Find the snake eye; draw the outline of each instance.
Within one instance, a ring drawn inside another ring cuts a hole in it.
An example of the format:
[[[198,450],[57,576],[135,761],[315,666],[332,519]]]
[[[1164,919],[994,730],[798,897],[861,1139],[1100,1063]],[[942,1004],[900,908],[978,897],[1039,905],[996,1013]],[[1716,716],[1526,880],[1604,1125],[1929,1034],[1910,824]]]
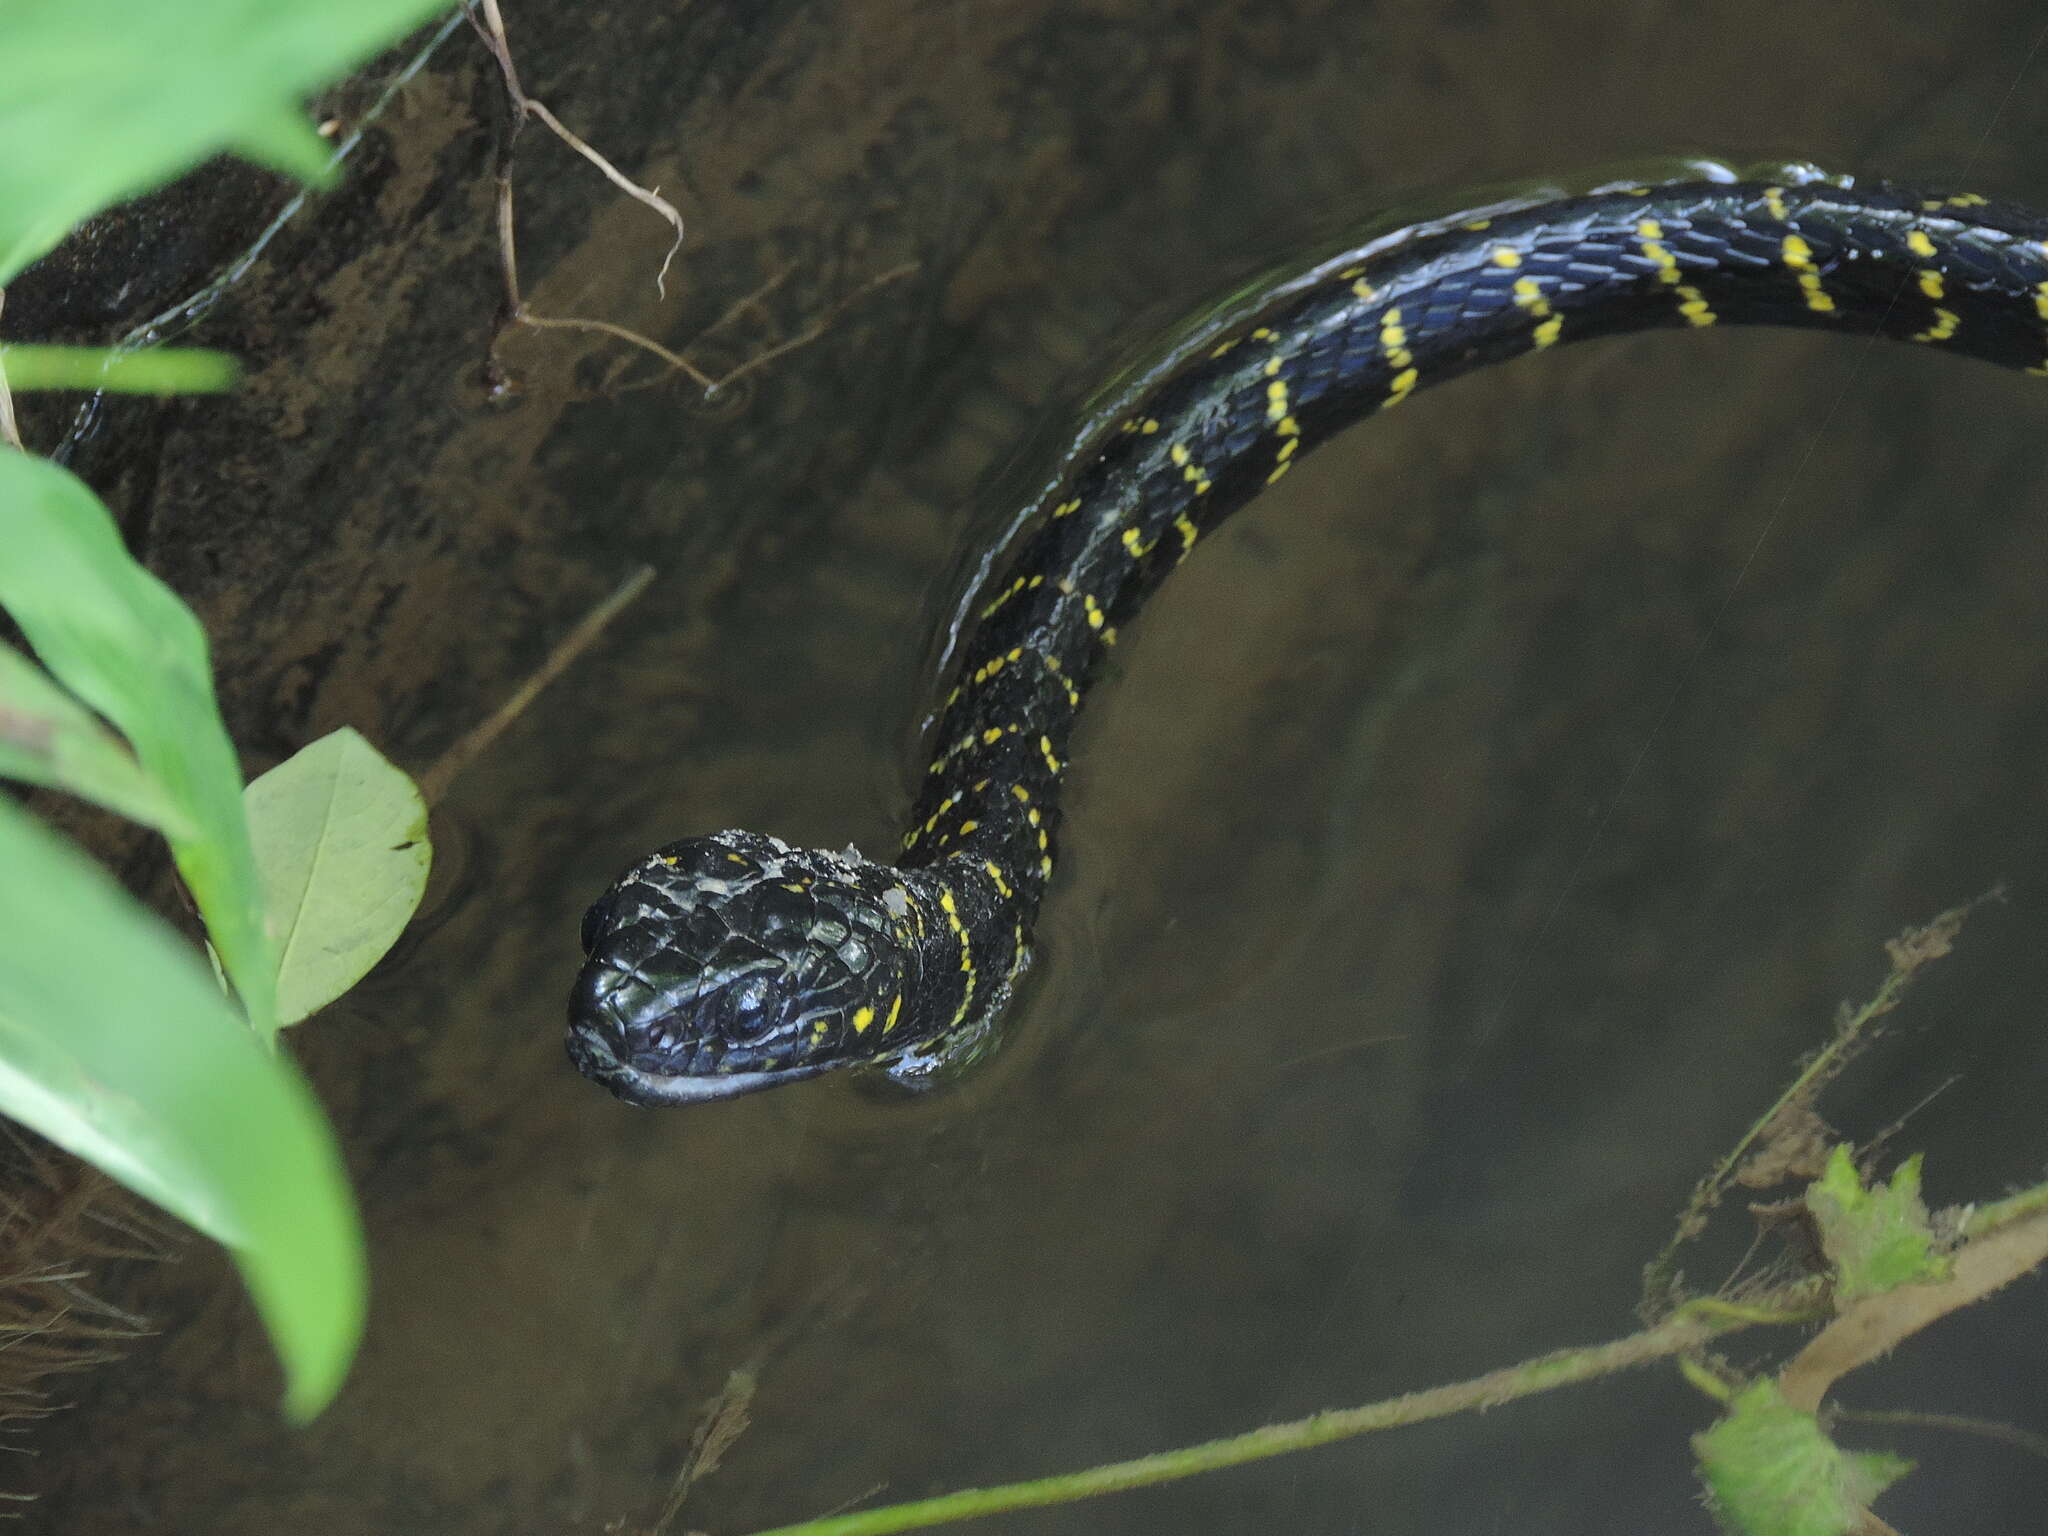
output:
[[[582,920],[580,935],[581,945],[586,958],[593,956],[598,943],[603,937],[611,919],[611,906],[609,892],[588,908]]]
[[[772,1005],[775,990],[768,975],[756,971],[736,983],[726,993],[726,1015],[723,1021],[723,1032],[732,1043],[743,1045],[756,1044],[774,1032],[777,1020]]]

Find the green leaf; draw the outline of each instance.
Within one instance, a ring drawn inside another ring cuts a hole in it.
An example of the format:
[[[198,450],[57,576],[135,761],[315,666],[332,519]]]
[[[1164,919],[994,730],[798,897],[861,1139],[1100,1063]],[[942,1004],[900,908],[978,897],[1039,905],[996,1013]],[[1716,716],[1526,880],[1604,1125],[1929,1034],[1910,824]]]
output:
[[[1814,1417],[1788,1404],[1774,1380],[1758,1381],[1737,1395],[1724,1418],[1692,1440],[1700,1474],[1722,1529],[1734,1536],[1843,1536],[1861,1528],[1863,1509],[1886,1487],[1912,1469],[1912,1462],[1890,1454],[1846,1452],[1827,1437]]]
[[[171,850],[251,1024],[266,1039],[275,1031],[275,962],[240,796],[241,772],[214,699],[205,634],[189,607],[129,557],[107,511],[79,480],[53,463],[0,449],[0,599],[52,675],[128,737],[143,769],[158,783],[196,835],[172,837]]]
[[[1951,1261],[1937,1248],[1920,1190],[1921,1157],[1917,1154],[1902,1163],[1889,1183],[1864,1187],[1846,1146],[1836,1145],[1822,1177],[1807,1187],[1806,1202],[1818,1228],[1824,1252],[1834,1268],[1837,1306],[1910,1284],[1938,1282],[1949,1277]]]
[[[362,1239],[342,1164],[319,1105],[289,1061],[266,1047],[242,1024],[195,952],[78,851],[0,795],[0,1108],[231,1248],[286,1369],[286,1410],[301,1419],[317,1413],[337,1391],[360,1335],[366,1291]]]
[[[305,125],[284,125],[301,97],[450,5],[448,0],[8,0],[0,6],[0,252],[0,285],[89,214],[164,181],[225,148],[242,148],[310,180],[322,179],[328,156],[312,154]]]
[[[94,716],[13,647],[0,642],[0,776],[67,791],[170,835],[191,836],[192,825],[160,785],[139,767],[129,749]]]
[[[120,351],[114,349],[33,345],[0,345],[0,370],[13,390],[82,390],[153,395],[216,392],[231,388],[240,372],[234,358],[223,353],[201,349],[172,348]]]
[[[279,1023],[295,1024],[344,993],[387,951],[409,921],[424,892],[430,865],[426,806],[416,786],[352,728],[342,728],[312,743],[250,784],[244,794],[255,852],[269,898],[272,930],[280,937]]]
[[[294,103],[279,100],[266,106],[236,134],[229,147],[245,159],[314,185],[328,181],[334,154],[333,146],[323,139]]]

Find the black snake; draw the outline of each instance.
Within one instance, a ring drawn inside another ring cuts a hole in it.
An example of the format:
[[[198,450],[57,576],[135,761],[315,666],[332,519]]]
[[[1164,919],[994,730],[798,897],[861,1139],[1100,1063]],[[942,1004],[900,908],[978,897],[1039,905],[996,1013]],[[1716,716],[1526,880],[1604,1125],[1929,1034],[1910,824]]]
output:
[[[1758,323],[1890,336],[2038,374],[2048,373],[2048,218],[1973,194],[1925,194],[1787,167],[1748,180],[1699,164],[1689,179],[1510,199],[1378,236],[1263,282],[1208,315],[1105,395],[1029,517],[1004,569],[983,585],[957,634],[952,684],[936,712],[935,753],[895,865],[737,830],[677,841],[638,861],[588,910],[581,939],[588,958],[572,991],[569,1053],[579,1069],[631,1102],[660,1105],[725,1097],[846,1067],[870,1067],[915,1084],[970,1060],[984,1048],[1029,956],[1033,922],[1055,865],[1062,775],[1074,722],[1102,657],[1154,588],[1222,521],[1334,432],[1469,369],[1572,341],[1646,329]]]

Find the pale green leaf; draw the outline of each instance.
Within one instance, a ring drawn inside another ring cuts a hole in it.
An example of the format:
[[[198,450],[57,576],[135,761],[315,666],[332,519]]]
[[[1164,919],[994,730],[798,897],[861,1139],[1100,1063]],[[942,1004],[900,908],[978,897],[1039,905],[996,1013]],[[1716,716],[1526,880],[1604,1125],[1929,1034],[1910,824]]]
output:
[[[280,100],[262,105],[235,134],[228,147],[245,159],[309,183],[321,183],[328,180],[334,153],[333,146],[321,138],[302,110],[289,100]]]
[[[0,642],[0,776],[72,793],[170,835],[190,837],[193,826],[164,790],[137,763],[130,750],[91,713],[51,681],[47,674],[12,647]]]
[[[353,729],[344,727],[310,744],[248,785],[244,795],[254,847],[270,903],[271,926],[279,941],[278,1007],[281,1024],[294,1024],[346,992],[388,950],[410,919],[425,889],[430,863],[426,807],[415,784]]]
[[[1700,1474],[1719,1524],[1731,1536],[1845,1536],[1864,1527],[1863,1510],[1883,1489],[1910,1470],[1913,1463],[1893,1455],[1845,1451],[1829,1438],[1814,1416],[1789,1404],[1774,1380],[1765,1379],[1748,1386],[1734,1398],[1725,1417],[1692,1440]]]
[[[0,795],[0,1108],[231,1248],[285,1366],[288,1410],[301,1418],[320,1411],[338,1388],[358,1339],[364,1314],[365,1270],[360,1231],[340,1158],[319,1106],[288,1059],[267,1048],[241,1022],[195,952],[74,848]]]
[[[195,615],[173,592],[129,557],[107,511],[84,484],[54,463],[0,449],[0,601],[55,678],[127,736],[143,769],[156,781],[197,835],[171,838],[172,853],[253,1027],[266,1038],[275,1030],[275,958],[264,924],[263,899],[242,811],[240,769],[214,699],[206,638]]]
[[[1909,1284],[1938,1282],[1948,1277],[1952,1264],[1936,1243],[1920,1189],[1921,1157],[1916,1154],[1900,1165],[1890,1182],[1864,1186],[1846,1145],[1835,1146],[1822,1177],[1808,1186],[1805,1200],[1833,1270],[1837,1306]]]

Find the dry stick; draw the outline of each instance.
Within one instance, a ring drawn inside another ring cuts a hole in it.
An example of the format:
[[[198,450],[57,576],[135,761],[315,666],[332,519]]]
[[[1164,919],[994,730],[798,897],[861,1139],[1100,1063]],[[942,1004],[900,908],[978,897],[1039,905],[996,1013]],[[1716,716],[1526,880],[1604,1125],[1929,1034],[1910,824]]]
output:
[[[499,158],[496,204],[501,268],[507,297],[506,317],[510,323],[541,329],[578,330],[605,335],[643,349],[689,379],[708,396],[781,356],[817,339],[841,312],[872,290],[918,270],[915,263],[902,264],[870,279],[845,295],[803,329],[715,379],[681,355],[628,328],[598,319],[541,316],[527,308],[518,280],[511,166],[513,145],[528,116],[538,119],[625,194],[651,209],[671,225],[676,235],[656,274],[657,293],[665,298],[665,277],[685,237],[681,214],[656,189],[644,187],[622,174],[603,154],[570,130],[543,103],[523,92],[497,0],[469,0],[464,11],[499,67],[513,110],[513,121]],[[715,332],[780,284],[794,268],[785,268],[738,302],[705,333]]]
[[[645,335],[612,322],[592,318],[543,316],[527,307],[520,295],[513,237],[512,187],[508,177],[499,179],[498,216],[501,261],[513,322],[533,329],[583,331],[609,336],[650,353],[671,369],[686,376],[709,398],[769,363],[820,338],[841,313],[876,289],[917,272],[917,262],[903,263],[874,276],[843,295],[793,335],[761,351],[716,378]],[[696,338],[699,343],[753,307],[795,272],[795,265],[788,265],[771,274],[763,283],[733,304]],[[658,380],[616,386],[619,393],[636,391],[662,382]]]
[[[659,297],[666,298],[665,277],[684,240],[684,225],[679,212],[653,188],[644,188],[624,176],[603,156],[559,121],[549,109],[538,100],[527,99],[524,109],[540,119],[574,150],[593,164],[606,178],[627,195],[649,207],[670,222],[675,231],[675,236],[657,272],[655,280]],[[488,0],[494,11],[496,0]]]
[[[679,358],[674,361],[703,387],[707,401],[767,364],[822,337],[843,312],[875,289],[918,272],[919,263],[910,262],[885,270],[840,297],[796,333],[768,347],[713,380]],[[734,303],[690,344],[700,344],[747,310],[758,307],[759,301],[797,270],[793,263],[777,270],[757,288]],[[644,339],[594,321],[541,321],[543,325],[568,325],[610,330],[665,357],[672,356]],[[622,394],[653,387],[663,381],[657,379],[616,385],[613,392]]]
[[[908,262],[884,271],[842,296],[816,318],[791,337],[764,350],[720,377],[713,386],[714,390],[725,388],[770,362],[818,339],[845,309],[875,289],[910,275],[918,270],[918,263]],[[737,313],[740,308],[759,296],[757,292],[728,313]]]
[[[612,594],[597,604],[551,650],[543,662],[496,711],[458,740],[420,777],[419,786],[423,798],[430,806],[439,803],[458,774],[496,739],[568,665],[576,659],[621,610],[643,592],[655,575],[654,567],[641,565]]]
[[[586,318],[541,316],[530,311],[522,311],[517,317],[519,323],[537,329],[553,329],[592,332],[609,336],[651,353],[673,370],[683,373],[707,395],[723,385],[727,380],[714,379],[682,357],[641,334],[612,322]]]
[[[511,178],[510,143],[524,121],[523,110],[516,117],[497,176],[496,212],[501,273],[506,291],[506,315],[511,323],[539,329],[587,330],[604,334],[652,352],[708,394],[720,384],[680,356],[639,333],[605,320],[542,316],[527,307],[520,287],[517,265],[513,183]],[[550,126],[566,134],[552,114],[520,95],[508,54],[500,52],[492,41],[516,105],[536,108]],[[649,194],[623,178],[593,150],[571,134],[566,137],[595,160],[610,178],[644,201]],[[657,276],[657,289],[665,292],[662,281],[682,236],[679,215],[677,245],[672,245]]]
[[[894,270],[851,294],[793,343],[786,342],[715,380],[683,359],[630,332],[598,322],[574,321],[542,321],[543,325],[587,326],[611,332],[657,353],[696,382],[707,397],[724,388],[767,359],[786,353],[792,346],[815,338],[825,324],[848,302],[871,287],[898,274]],[[766,314],[762,301],[794,274],[798,267],[792,261],[773,272],[753,290],[735,301],[689,344],[698,345],[750,311]],[[630,392],[664,382],[659,379],[613,386],[615,393]]]
[[[477,24],[474,4],[468,13],[497,61],[519,119],[515,121],[513,136],[526,115],[537,117],[619,189],[655,212],[673,227],[676,236],[656,276],[657,291],[665,298],[665,275],[684,239],[684,224],[680,213],[653,188],[644,188],[621,173],[601,153],[563,125],[542,102],[525,94],[520,84],[497,0],[479,0],[485,21]]]
[[[497,172],[500,258],[506,285],[508,318],[515,323],[559,326],[565,322],[547,322],[527,311],[517,280],[511,177],[513,146],[528,117],[537,118],[623,192],[653,210],[674,229],[674,238],[656,274],[657,293],[665,298],[665,276],[684,240],[685,228],[680,212],[654,189],[642,187],[619,171],[606,157],[564,125],[543,103],[527,95],[521,86],[497,0],[470,0],[464,11],[499,66],[514,117],[500,154]],[[710,388],[710,381],[645,338],[601,322],[566,322],[576,327],[601,330],[655,350],[696,380],[701,388]]]

